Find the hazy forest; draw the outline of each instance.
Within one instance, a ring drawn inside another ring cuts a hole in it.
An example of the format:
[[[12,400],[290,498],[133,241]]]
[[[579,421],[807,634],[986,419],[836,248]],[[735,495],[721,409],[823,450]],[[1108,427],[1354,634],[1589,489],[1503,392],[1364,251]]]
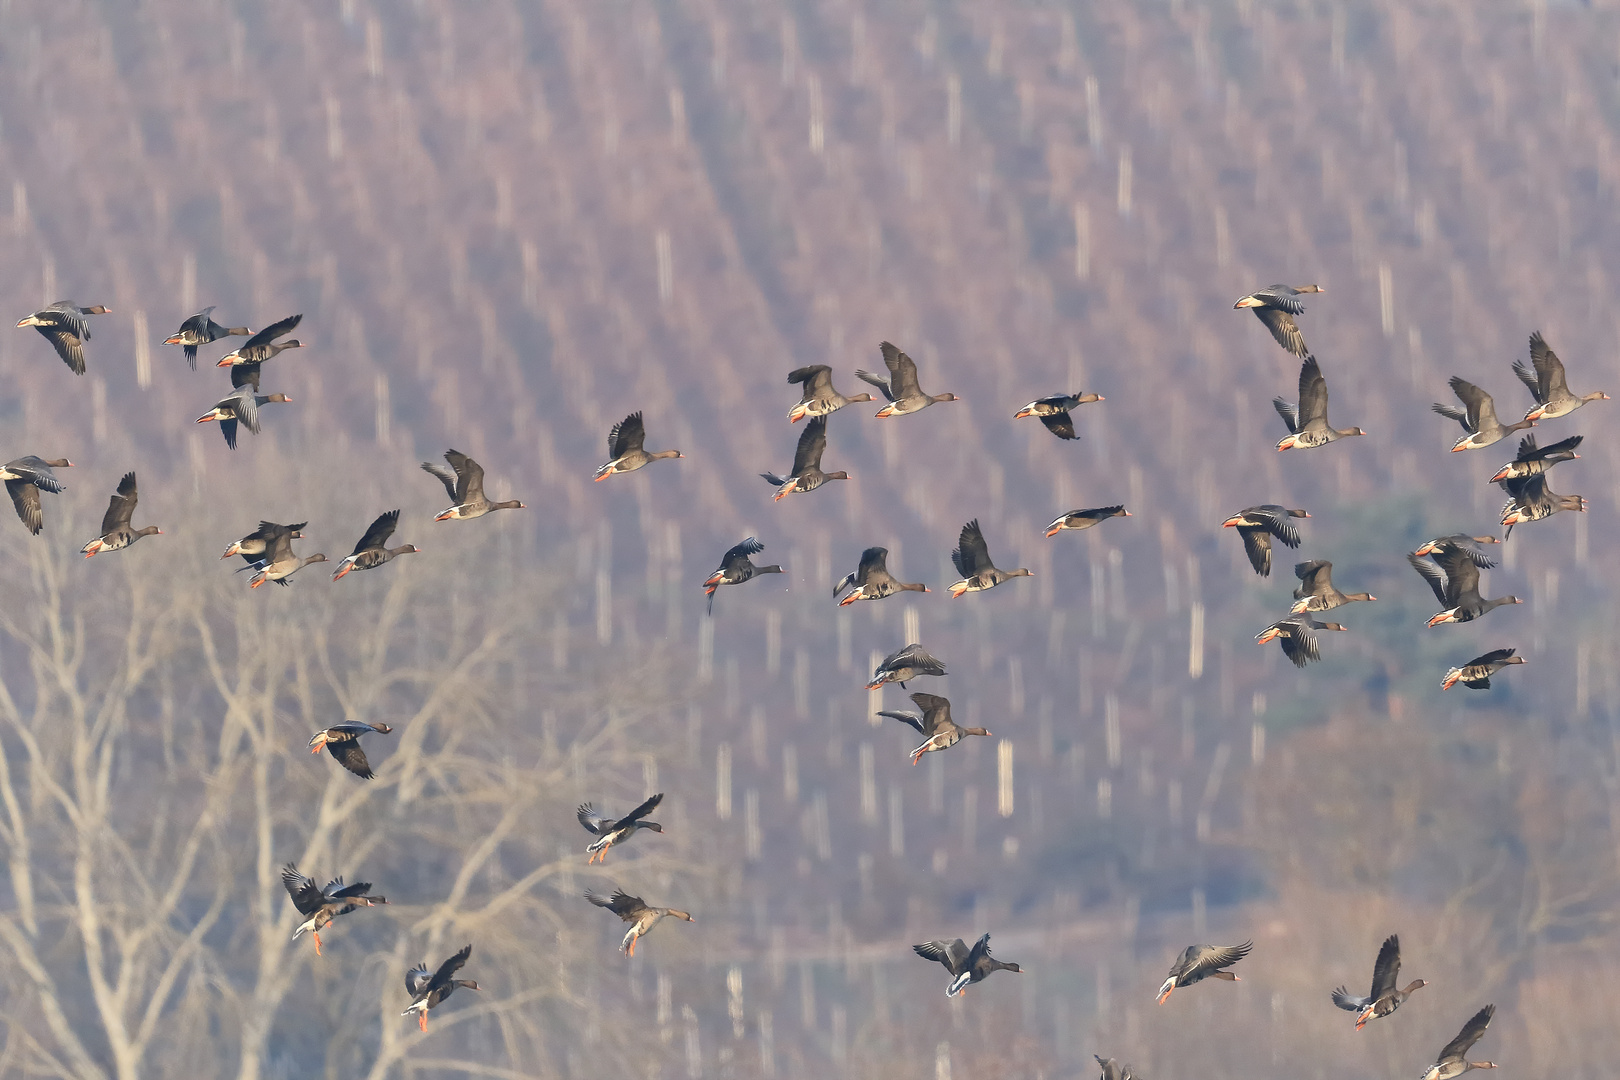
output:
[[[1508,367],[1540,329],[1582,387],[1620,392],[1620,1],[1395,0],[2,0],[0,32],[0,288],[12,320],[62,297],[104,305],[79,378],[29,329],[0,332],[0,456],[71,457],[38,538],[0,504],[0,1078],[1075,1078],[1113,1055],[1147,1078],[1417,1076],[1476,1007],[1497,1004],[1487,1055],[1511,1076],[1610,1077],[1620,1056],[1620,688],[1615,645],[1620,403],[1599,403],[1541,430],[1588,437],[1557,482],[1590,508],[1515,529],[1487,586],[1527,601],[1476,624],[1425,629],[1434,599],[1403,556],[1430,535],[1494,532],[1503,494],[1485,481],[1512,446],[1449,455],[1458,428],[1427,410],[1457,373],[1491,390],[1507,419],[1531,404]],[[832,418],[827,465],[855,479],[774,504],[760,474],[792,460],[790,368],[826,362],[847,394],[890,339],[962,402],[880,423],[861,405]],[[1288,606],[1293,552],[1263,581],[1222,519],[1263,501],[1310,509],[1298,557],[1334,559],[1336,582],[1372,592],[1303,672],[1252,638]],[[193,373],[162,337],[205,304],[230,326],[303,312],[302,349],[266,365],[266,387],[291,395],[235,453],[195,417],[226,391],[214,344]],[[1273,281],[1322,283],[1300,325],[1331,378],[1335,417],[1372,435],[1308,454],[1277,454],[1272,396],[1293,397],[1298,365],[1234,299]],[[252,590],[217,553],[261,519],[310,522],[300,550],[341,558],[375,515],[394,507],[419,555],[335,583],[317,566],[282,588]],[[918,639],[951,668],[923,685],[996,734],[908,764],[913,734],[875,712],[908,706],[899,687],[864,691],[874,659]],[[370,882],[392,902],[339,920],[317,959],[278,880],[284,863]],[[1329,1003],[1339,982],[1363,992],[1377,943],[1397,931],[1423,995],[1363,1033]],[[434,523],[444,491],[417,467],[453,446],[485,464],[492,496],[529,504],[479,521]],[[954,1000],[911,944],[992,931],[996,956],[1023,964]],[[623,809],[660,790],[664,828],[588,867],[576,804]],[[1152,1001],[1172,956],[1189,942],[1253,940],[1241,978]],[[400,977],[471,942],[480,993],[455,996],[418,1032]],[[1001,566],[1030,566],[1036,578],[952,601],[948,552],[976,516]],[[830,588],[871,544],[934,592],[838,609]],[[632,410],[683,459],[593,485],[609,425]],[[160,536],[90,561],[78,555],[127,469]],[[344,717],[390,722],[367,784],[306,749],[310,734]],[[615,885],[690,912],[622,956],[622,925],[581,897]],[[704,598],[699,585],[729,546],[754,534],[789,572]],[[1011,415],[1031,397],[1097,391],[1068,444]],[[1485,693],[1439,690],[1444,668],[1501,645],[1527,657]],[[1047,540],[1042,526],[1066,509],[1122,502],[1133,516]]]

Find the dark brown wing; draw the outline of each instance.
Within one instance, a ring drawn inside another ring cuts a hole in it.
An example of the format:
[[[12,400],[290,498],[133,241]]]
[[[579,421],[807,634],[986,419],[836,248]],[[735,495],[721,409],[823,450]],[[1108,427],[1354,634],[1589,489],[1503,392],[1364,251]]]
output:
[[[749,563],[749,556],[764,551],[764,545],[754,537],[750,537],[728,549],[722,559],[721,570],[736,570]]]
[[[1294,572],[1301,582],[1294,594],[1295,599],[1300,599],[1332,589],[1331,576],[1332,563],[1325,560],[1313,560],[1295,565]]]
[[[1533,333],[1530,339],[1530,347],[1532,362],[1537,375],[1540,392],[1537,399],[1543,402],[1568,394],[1564,365],[1547,344],[1539,331]]]
[[[86,368],[81,335],[66,325],[35,326],[36,328],[51,344],[61,359],[77,374],[81,375],[85,374]],[[88,333],[84,333],[83,337],[89,337]]]
[[[1292,315],[1281,307],[1265,306],[1251,308],[1259,319],[1269,330],[1276,341],[1288,352],[1302,358],[1309,354],[1302,335]],[[1296,300],[1294,304],[1303,310]]]
[[[992,566],[986,543],[982,535],[978,521],[974,519],[963,526],[959,538],[959,544],[951,553],[953,562],[958,571],[966,579],[971,578],[982,571]]]
[[[959,975],[967,969],[971,951],[962,939],[928,941],[913,947],[915,953],[926,960],[941,963],[953,975]]]
[[[886,563],[887,549],[880,547],[871,547],[863,551],[857,573],[857,583],[864,585],[872,573],[886,573]]]
[[[657,793],[613,824],[615,828],[627,827],[644,818],[654,810],[661,802],[664,797],[663,793]]]
[[[1465,596],[1477,596],[1479,569],[1460,549],[1449,547],[1436,551],[1434,559],[1447,578],[1443,601],[1449,607],[1457,606]]]
[[[597,894],[587,892],[584,897],[594,905],[608,909],[625,921],[633,922],[647,907],[641,897],[628,895],[620,889],[615,889],[609,897],[604,898]]]
[[[1197,951],[1190,957],[1184,957],[1183,982],[1186,975],[1211,972],[1231,966],[1246,956],[1252,948],[1252,942],[1245,942],[1239,945],[1223,947],[1203,945],[1194,947]]]
[[[314,914],[325,903],[325,898],[313,879],[300,875],[294,863],[289,863],[282,871],[282,881],[296,909],[305,916]]]
[[[1238,531],[1243,541],[1248,558],[1257,574],[1264,577],[1269,577],[1272,559],[1271,534],[1263,528],[1252,526],[1238,526]]]
[[[325,744],[326,748],[343,767],[360,778],[369,780],[375,777],[363,750],[360,746],[358,739],[345,739],[337,741],[329,741]]]
[[[1462,1058],[1468,1051],[1484,1034],[1494,1015],[1494,1003],[1481,1009],[1466,1023],[1458,1035],[1444,1047],[1437,1059],[1437,1063],[1445,1061],[1450,1058]]]
[[[890,375],[890,386],[894,401],[921,393],[918,381],[916,367],[911,358],[889,342],[884,342],[879,346]]]
[[[808,469],[819,469],[822,456],[827,442],[826,435],[827,421],[825,417],[814,417],[810,421],[798,440],[791,476],[799,476]]]
[[[1315,357],[1308,354],[1301,368],[1298,387],[1299,398],[1297,420],[1300,430],[1315,422],[1327,423],[1328,393],[1326,383]]]
[[[455,497],[459,505],[472,501],[477,502],[483,495],[484,470],[475,460],[451,448],[445,453],[445,458],[455,472],[457,477]]]
[[[1454,392],[1466,407],[1466,425],[1471,432],[1477,432],[1483,427],[1493,427],[1498,425],[1492,397],[1477,386],[1453,375],[1449,382]]]
[[[1066,411],[1060,411],[1038,417],[1048,430],[1061,439],[1072,440],[1078,438],[1076,433],[1070,413]]]
[[[388,539],[396,529],[400,511],[396,509],[381,515],[371,524],[351,554],[356,555],[367,550],[384,548]]]
[[[1400,950],[1398,935],[1390,935],[1383,943],[1376,958],[1370,997],[1376,1000],[1396,991],[1401,963]]]
[[[878,711],[878,716],[895,719],[915,729],[921,734],[928,734],[925,730],[922,717],[917,714],[897,711]]]
[[[8,491],[13,501],[19,517],[32,534],[37,535],[43,528],[43,517],[38,488],[30,481],[13,479],[5,482]]]
[[[136,474],[132,471],[123,476],[115,494],[111,497],[109,505],[102,522],[101,533],[104,536],[120,528],[128,528],[137,502],[137,487]]]
[[[428,990],[439,990],[447,986],[454,975],[470,958],[472,947],[470,943],[461,950],[443,962],[434,974],[428,984]]]
[[[826,365],[812,365],[795,369],[786,377],[789,384],[804,384],[804,394],[807,399],[829,395],[832,389],[831,368]]]
[[[278,337],[288,333],[299,325],[303,314],[295,314],[270,325],[253,335],[238,350],[243,352],[247,350],[269,345]]]
[[[911,700],[919,709],[923,710],[922,729],[924,734],[931,735],[944,726],[952,723],[950,712],[950,702],[946,698],[921,692],[910,695]]]
[[[617,460],[629,452],[643,449],[645,434],[642,413],[638,411],[628,416],[611,429],[608,442],[610,460]]]
[[[1516,648],[1507,648],[1494,650],[1473,659],[1465,666],[1470,667],[1503,663],[1516,654]]]
[[[250,386],[255,394],[259,392],[262,363],[258,362],[252,362],[231,366],[230,372],[233,388],[239,388],[245,385]]]

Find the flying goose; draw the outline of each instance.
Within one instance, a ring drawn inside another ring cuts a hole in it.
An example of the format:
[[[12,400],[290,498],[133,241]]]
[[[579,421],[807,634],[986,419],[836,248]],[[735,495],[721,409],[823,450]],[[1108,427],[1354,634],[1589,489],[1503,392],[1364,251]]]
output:
[[[1104,396],[1093,393],[1076,392],[1072,394],[1057,394],[1036,399],[1025,406],[1015,414],[1014,419],[1037,417],[1047,429],[1060,439],[1071,440],[1078,438],[1072,421],[1071,412],[1081,404],[1104,401]]]
[[[1245,957],[1252,948],[1252,941],[1233,946],[1189,945],[1173,964],[1168,977],[1160,988],[1158,1003],[1162,1004],[1178,986],[1189,986],[1210,977],[1229,981],[1240,981],[1236,975],[1223,969],[1233,965]]]
[[[183,347],[184,356],[192,370],[196,371],[196,359],[199,346],[230,336],[251,336],[253,332],[246,327],[227,328],[213,321],[210,313],[216,308],[211,305],[183,321],[178,331],[164,341],[163,345],[179,345]]]
[[[84,316],[110,313],[110,309],[101,305],[81,307],[71,300],[62,300],[19,320],[17,328],[33,327],[50,342],[61,359],[78,375],[85,375],[86,367],[82,344],[91,338],[88,320]]]
[[[1249,507],[1223,521],[1223,527],[1237,528],[1250,562],[1256,573],[1263,577],[1268,577],[1271,569],[1273,536],[1290,548],[1298,548],[1301,542],[1300,534],[1289,518],[1309,518],[1310,514],[1302,509],[1290,509],[1274,504],[1263,504]]]
[[[1477,657],[1460,667],[1454,667],[1448,670],[1443,680],[1442,689],[1449,690],[1459,682],[1473,690],[1489,690],[1491,676],[1508,665],[1525,664],[1524,658],[1515,655],[1516,650],[1512,648],[1494,650]]]
[[[610,460],[598,468],[595,475],[595,481],[605,480],[610,475],[635,471],[656,460],[678,458],[684,456],[677,450],[666,450],[650,453],[644,450],[645,431],[642,414],[639,410],[613,426],[608,437],[609,454]]]
[[[73,466],[67,458],[47,460],[31,454],[0,466],[0,480],[4,481],[20,519],[33,535],[38,535],[43,527],[43,512],[39,494],[41,490],[55,494],[65,491],[65,485],[56,479],[53,469]]]
[[[1527,369],[1521,361],[1515,361],[1513,368],[1515,373],[1528,389],[1537,403],[1525,416],[1526,420],[1554,419],[1567,415],[1590,401],[1608,399],[1609,395],[1599,390],[1578,397],[1569,391],[1566,384],[1564,365],[1547,345],[1539,330],[1530,336],[1530,348],[1533,370]]]
[[[417,1014],[421,1032],[427,1032],[428,1013],[449,998],[458,987],[476,991],[482,988],[474,981],[454,979],[453,975],[470,959],[472,947],[470,943],[460,951],[442,963],[436,972],[430,974],[424,961],[405,973],[405,986],[412,999],[411,1005],[400,1015]]]
[[[1347,437],[1365,435],[1364,431],[1358,427],[1341,430],[1332,428],[1327,418],[1328,394],[1326,383],[1314,356],[1307,356],[1301,368],[1298,389],[1299,400],[1297,407],[1280,398],[1274,399],[1273,406],[1291,433],[1277,444],[1278,451],[1294,448],[1313,448]]]
[[[1325,288],[1312,284],[1293,287],[1278,283],[1238,299],[1233,309],[1250,309],[1269,330],[1278,344],[1291,354],[1303,358],[1310,355],[1294,317],[1305,312],[1304,304],[1293,298],[1301,294],[1325,292]]]
[[[990,933],[985,933],[970,949],[962,939],[932,940],[913,946],[914,952],[924,959],[942,964],[953,977],[946,990],[947,997],[961,995],[970,984],[981,982],[999,969],[1022,974],[1019,964],[1003,962],[991,956],[989,947]]]
[[[123,476],[115,493],[111,498],[102,522],[100,536],[84,545],[81,550],[87,559],[103,551],[116,551],[129,546],[142,537],[161,534],[162,530],[153,525],[137,530],[131,529],[131,519],[138,500],[136,473],[132,471]]]
[[[441,481],[453,502],[452,506],[437,515],[434,520],[467,520],[481,517],[493,511],[511,508],[526,508],[524,503],[516,499],[497,502],[488,501],[484,491],[484,470],[474,459],[452,448],[443,455],[451,468],[428,462],[421,462],[421,468]]]
[[[899,591],[930,592],[922,583],[900,583],[886,569],[887,548],[873,547],[864,550],[857,570],[847,575],[834,585],[833,595],[836,599],[846,588],[853,586],[852,591],[839,602],[839,606],[845,606],[859,600],[881,600]]]
[[[1398,935],[1390,935],[1383,943],[1376,957],[1371,988],[1368,997],[1352,997],[1344,986],[1337,987],[1330,996],[1336,1007],[1359,1014],[1355,1026],[1358,1032],[1372,1019],[1388,1016],[1398,1009],[1414,991],[1427,985],[1425,980],[1415,980],[1402,990],[1397,985],[1401,961]]]
[[[795,423],[807,416],[817,417],[829,415],[849,404],[874,401],[871,393],[863,393],[847,398],[837,392],[833,387],[831,369],[828,365],[812,365],[796,369],[787,376],[788,384],[803,384],[802,400],[789,412],[790,422]]]
[[[926,395],[920,388],[915,364],[910,357],[888,341],[880,342],[880,350],[889,373],[888,380],[860,369],[856,372],[858,378],[878,388],[889,403],[875,415],[880,418],[917,412],[935,403],[960,400],[953,394]]]
[[[877,715],[901,721],[925,736],[925,741],[911,752],[911,761],[915,766],[924,753],[943,750],[953,746],[965,736],[991,736],[991,732],[982,728],[962,728],[951,720],[950,703],[946,698],[924,693],[914,693],[909,696],[913,703],[922,710],[922,714],[893,711],[880,711]]]
[[[785,478],[769,472],[759,474],[778,489],[773,499],[778,502],[787,495],[815,490],[828,480],[849,480],[849,474],[842,470],[825,474],[819,465],[827,442],[826,433],[827,421],[825,417],[815,417],[804,429],[798,441],[791,474]]]
[[[1463,401],[1465,408],[1460,409],[1449,404],[1435,403],[1430,407],[1436,414],[1456,420],[1467,434],[1457,440],[1451,449],[1455,452],[1485,447],[1502,440],[1514,431],[1535,426],[1535,420],[1527,419],[1508,425],[1501,424],[1497,417],[1492,396],[1477,386],[1453,375],[1449,382],[1456,396]]]
[[[741,584],[758,575],[785,573],[780,565],[756,566],[751,562],[750,555],[764,551],[764,545],[754,537],[749,537],[725,551],[720,566],[703,584],[708,600],[708,612],[712,615],[713,597],[720,586]]]
[[[999,570],[993,565],[977,519],[964,524],[960,534],[958,546],[951,553],[953,563],[963,579],[949,586],[950,595],[956,599],[969,592],[981,592],[992,588],[1009,579],[1024,576],[1033,576],[1031,571],[1021,567],[1006,571]]]
[[[630,895],[617,888],[606,898],[588,891],[584,896],[590,903],[609,910],[631,925],[621,943],[620,950],[633,958],[636,941],[648,933],[664,918],[671,917],[691,922],[696,922],[689,913],[673,908],[648,906],[640,897]]]

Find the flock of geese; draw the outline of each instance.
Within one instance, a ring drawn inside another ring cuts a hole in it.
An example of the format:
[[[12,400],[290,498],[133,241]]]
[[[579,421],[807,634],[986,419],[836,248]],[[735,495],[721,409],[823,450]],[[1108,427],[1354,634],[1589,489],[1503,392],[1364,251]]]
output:
[[[189,318],[163,344],[180,346],[194,371],[198,348],[232,336],[248,340],[216,363],[229,368],[233,389],[196,422],[218,421],[228,447],[236,448],[240,425],[258,434],[261,405],[291,401],[284,393],[259,394],[263,364],[302,343],[288,337],[303,316],[287,317],[257,332],[216,323],[209,307]],[[1316,448],[1364,433],[1360,428],[1336,429],[1329,423],[1327,382],[1295,319],[1306,310],[1298,296],[1323,292],[1319,286],[1274,286],[1244,296],[1234,307],[1251,309],[1285,350],[1301,359],[1297,402],[1273,401],[1287,431],[1277,450]],[[1520,422],[1501,424],[1489,393],[1458,377],[1450,383],[1463,407],[1437,403],[1433,409],[1465,429],[1453,451],[1480,449],[1608,395],[1570,393],[1561,362],[1537,332],[1530,339],[1531,364],[1515,363],[1514,371],[1535,401]],[[1499,539],[1459,533],[1430,540],[1407,557],[1443,606],[1428,625],[1473,621],[1517,597],[1482,598],[1479,573],[1496,565],[1483,549]],[[809,420],[799,439],[789,475],[761,474],[781,498],[812,492],[848,473],[822,470],[830,415],[849,405],[877,401],[871,393],[840,395],[825,364],[792,370],[786,380],[803,391],[788,421]],[[1507,528],[1585,506],[1580,496],[1558,496],[1546,486],[1551,466],[1578,457],[1579,434],[1542,448],[1526,433],[1515,457],[1490,477],[1510,495],[1500,521]],[[1376,599],[1368,593],[1343,593],[1333,585],[1330,561],[1299,562],[1291,612],[1258,634],[1257,643],[1275,640],[1298,667],[1321,657],[1316,631],[1347,629],[1313,617],[1350,603]],[[310,933],[320,955],[320,932],[346,913],[388,902],[365,881],[346,886],[341,876],[321,887],[289,863],[282,880],[302,921],[292,936]],[[270,580],[284,586],[304,565],[327,561],[324,553],[298,557],[291,546],[307,524],[261,522],[256,530],[229,544],[221,558],[242,557],[253,589]],[[1303,542],[1294,521],[1311,517],[1305,510],[1267,503],[1249,507],[1223,522],[1237,530],[1256,574],[1270,576],[1274,541],[1294,550]],[[879,419],[908,415],[958,397],[922,391],[915,362],[890,342],[879,345],[888,376],[857,370],[856,377],[882,393]],[[444,466],[423,462],[421,467],[442,482],[452,503],[433,520],[468,520],[525,504],[487,499],[481,465],[452,448]],[[1354,998],[1341,986],[1330,995],[1334,1004],[1357,1015],[1356,1028],[1394,1013],[1424,981],[1398,988],[1400,941],[1392,934],[1378,951],[1370,994]],[[988,932],[970,946],[957,937],[914,945],[916,955],[946,968],[952,997],[999,971],[1021,972],[1019,966],[991,956]],[[24,525],[37,536],[44,524],[40,493],[65,490],[54,472],[72,462],[29,455],[0,466],[0,472]],[[90,317],[109,310],[62,301],[18,321],[41,332],[75,373],[84,374]],[[984,592],[1031,571],[997,568],[977,519],[963,525],[951,557],[961,578],[947,588],[953,598]],[[924,740],[910,752],[912,762],[988,730],[955,724],[947,698],[917,691],[909,696],[919,712],[880,712],[913,728]],[[620,817],[603,816],[588,802],[577,809],[591,865],[641,832],[663,832],[649,816],[665,797],[660,792]],[[480,990],[478,983],[454,977],[472,957],[470,943],[433,969],[422,963],[405,972],[408,1009],[426,1032],[429,1013],[459,989]],[[839,606],[929,590],[925,584],[899,581],[887,568],[887,549],[873,545],[832,589]],[[1189,945],[1174,962],[1157,999],[1207,979],[1238,981],[1229,969],[1251,952],[1252,942],[1231,946]],[[81,548],[86,557],[122,549],[161,529],[131,526],[138,495],[134,471],[121,478],[97,536]],[[643,415],[636,411],[613,426],[608,438],[609,460],[595,471],[598,481],[683,455],[677,450],[646,451]],[[326,750],[344,769],[365,780],[375,776],[359,740],[393,731],[386,723],[345,720],[317,732],[308,743],[313,754]],[[694,921],[688,911],[654,906],[616,886],[607,896],[587,891],[585,899],[629,924],[619,949],[633,957],[637,942],[665,918]],[[418,548],[387,546],[400,521],[398,508],[379,515],[331,577],[377,568]],[[784,570],[751,561],[765,546],[750,536],[729,549],[703,585],[711,615],[716,591]],[[1098,394],[1075,392],[1040,397],[1015,412],[1014,419],[1035,418],[1062,441],[1078,439],[1073,414],[1082,405],[1104,400]],[[1484,1034],[1495,1009],[1487,1004],[1446,1047],[1422,1080],[1446,1080],[1494,1063],[1467,1061],[1467,1052]],[[884,658],[865,688],[947,674],[945,664],[914,642]],[[1495,672],[1524,660],[1503,647],[1447,671],[1442,685],[1487,689]],[[1052,520],[1044,535],[1092,528],[1111,518],[1131,516],[1122,504],[1071,510]],[[1098,1056],[1104,1080],[1131,1078],[1131,1068]]]

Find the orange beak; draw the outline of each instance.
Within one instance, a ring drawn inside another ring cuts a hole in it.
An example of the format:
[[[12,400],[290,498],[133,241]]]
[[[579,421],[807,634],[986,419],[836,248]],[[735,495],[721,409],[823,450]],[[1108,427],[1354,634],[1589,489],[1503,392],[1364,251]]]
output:
[[[166,339],[162,344],[169,345],[174,345],[182,343],[179,336],[173,336]]]

